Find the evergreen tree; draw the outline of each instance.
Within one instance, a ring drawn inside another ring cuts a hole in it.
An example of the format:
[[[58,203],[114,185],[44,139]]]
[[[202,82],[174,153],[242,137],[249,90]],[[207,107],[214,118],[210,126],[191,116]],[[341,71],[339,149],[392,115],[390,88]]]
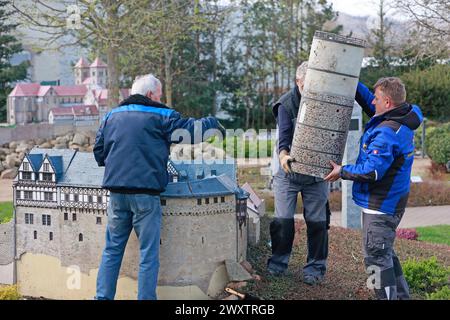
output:
[[[8,7],[10,0],[1,0],[0,3],[0,122],[5,122],[7,115],[6,107],[8,95],[12,89],[12,86],[15,81],[25,79],[27,75],[27,69],[28,63],[24,62],[19,65],[13,66],[11,65],[10,60],[14,54],[19,53],[23,50],[21,45],[11,33],[17,26],[17,24],[11,23],[12,12]]]

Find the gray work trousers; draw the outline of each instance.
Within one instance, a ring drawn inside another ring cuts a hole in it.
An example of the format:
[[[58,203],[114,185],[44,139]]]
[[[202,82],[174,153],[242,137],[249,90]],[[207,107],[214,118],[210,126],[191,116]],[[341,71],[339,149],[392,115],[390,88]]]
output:
[[[287,269],[295,233],[294,222],[294,215],[296,211],[298,193],[300,192],[302,196],[304,211],[303,211],[307,229],[307,245],[308,251],[307,262],[303,269],[303,274],[323,277],[326,271],[326,261],[328,254],[328,238],[329,216],[329,209],[327,205],[328,191],[328,185],[323,179],[295,173],[287,174],[280,168],[274,177],[275,217],[270,226],[271,241],[272,247],[272,255],[268,262],[268,268],[276,272],[283,272]]]
[[[400,262],[393,248],[397,228],[404,213],[399,213],[394,216],[383,214],[370,214],[362,212],[364,259],[366,270],[369,275],[368,284],[374,288],[377,299],[390,300],[406,300],[410,298],[408,285],[404,276]]]

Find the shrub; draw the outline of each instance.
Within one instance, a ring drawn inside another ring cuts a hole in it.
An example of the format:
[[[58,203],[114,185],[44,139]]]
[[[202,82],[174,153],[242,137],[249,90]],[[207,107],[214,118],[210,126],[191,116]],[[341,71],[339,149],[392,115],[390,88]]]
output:
[[[432,257],[425,260],[417,261],[414,259],[408,259],[403,265],[403,269],[405,277],[409,285],[411,291],[418,294],[431,293],[442,288],[448,284],[448,279],[450,275],[450,267],[446,267],[439,264],[436,257]]]
[[[447,286],[442,287],[441,289],[434,292],[430,294],[427,293],[426,295],[426,299],[429,300],[450,300],[450,286],[447,285]]]
[[[450,159],[450,139],[448,138],[450,135],[450,122],[436,128],[428,133],[426,137],[426,152],[435,163],[441,164],[445,165]]]
[[[416,230],[414,229],[398,229],[396,232],[396,236],[399,238],[409,240],[417,240],[418,236],[419,236]]]
[[[439,65],[439,64],[423,70],[417,69],[403,74],[399,77],[404,81],[406,88],[408,102],[416,104],[420,106],[423,112],[424,116],[441,121],[450,119],[450,109],[448,106],[448,101],[450,101],[450,90],[447,89],[450,87],[450,78],[448,75],[450,71],[450,65]]]
[[[18,286],[12,285],[7,285],[9,286],[0,287],[0,300],[19,300],[21,297],[18,292],[17,287]]]
[[[422,206],[439,205],[450,205],[450,185],[446,182],[439,182],[433,181],[429,182],[415,183],[411,184],[410,194],[408,200],[407,206],[410,207]]]

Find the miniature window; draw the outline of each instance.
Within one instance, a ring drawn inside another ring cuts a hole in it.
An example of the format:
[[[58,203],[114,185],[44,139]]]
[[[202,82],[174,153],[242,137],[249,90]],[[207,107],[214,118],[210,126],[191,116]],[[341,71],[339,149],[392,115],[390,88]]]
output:
[[[44,164],[43,168],[44,172],[48,172],[49,170],[49,164],[48,163],[44,163]]]
[[[166,200],[165,199],[161,199],[161,204],[162,206],[166,206]]]
[[[74,221],[78,220],[77,219],[76,213],[73,213],[72,216],[72,220]]]
[[[102,220],[101,217],[96,217],[96,224],[102,224]]]
[[[24,199],[28,200],[32,200],[33,198],[33,192],[31,191],[24,191]]]
[[[218,198],[216,197],[214,197],[214,203],[218,203]]]
[[[32,179],[32,175],[31,172],[22,172],[22,179],[25,180],[30,180]]]
[[[66,194],[64,195],[65,201],[69,202],[70,200],[70,195],[68,194]]]
[[[29,163],[24,163],[23,166],[23,170],[25,171],[29,171],[30,170]]]
[[[93,198],[92,195],[88,195],[88,202],[91,203],[93,202]]]
[[[50,192],[44,192],[44,200],[47,201],[52,201],[53,199],[53,194]]]
[[[50,226],[51,224],[51,216],[49,215],[44,215],[46,214],[42,215],[42,224],[45,225]]]
[[[224,203],[225,201],[225,197],[221,197],[221,202]]]
[[[43,173],[43,181],[52,181],[52,173]]]
[[[98,196],[97,198],[97,202],[100,203],[104,202],[103,201],[103,200],[102,196]]]
[[[79,195],[78,194],[74,194],[74,202],[78,202],[79,200]]]
[[[34,239],[37,239],[37,231],[34,231]]]
[[[201,205],[202,203],[201,197],[200,199],[197,199],[197,205]]]
[[[64,212],[64,220],[66,220],[67,222],[68,218],[68,213],[66,212]]]
[[[82,242],[83,240],[83,235],[81,232],[79,235],[79,241]]]
[[[25,224],[34,224],[34,215],[30,213],[25,213]]]
[[[209,203],[209,198],[206,198],[205,200],[205,204],[209,204],[210,202]]]
[[[217,170],[211,170],[211,175],[216,176],[217,174]]]
[[[49,240],[52,241],[53,239],[53,232],[50,232],[49,235]]]

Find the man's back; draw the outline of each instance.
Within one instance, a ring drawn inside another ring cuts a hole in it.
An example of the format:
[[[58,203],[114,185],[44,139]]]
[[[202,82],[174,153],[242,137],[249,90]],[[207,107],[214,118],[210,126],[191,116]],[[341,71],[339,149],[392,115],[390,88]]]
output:
[[[98,165],[105,165],[105,173],[103,183],[103,187],[116,192],[138,192],[159,194],[164,191],[168,181],[168,176],[166,168],[170,150],[170,144],[177,141],[172,141],[172,133],[177,129],[186,129],[193,138],[194,134],[194,118],[181,118],[179,113],[160,103],[151,100],[141,95],[134,95],[127,99],[118,107],[107,114],[98,132],[94,152]],[[217,120],[209,117],[201,119],[203,132],[208,129],[217,127]]]

